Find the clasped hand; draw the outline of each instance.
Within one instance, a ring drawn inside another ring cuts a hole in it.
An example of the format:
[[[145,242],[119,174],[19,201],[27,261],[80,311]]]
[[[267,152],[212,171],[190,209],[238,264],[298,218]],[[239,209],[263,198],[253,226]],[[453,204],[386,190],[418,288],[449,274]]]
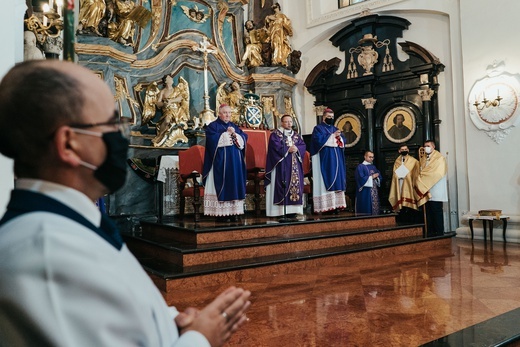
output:
[[[236,331],[248,320],[245,313],[252,303],[248,300],[252,293],[241,288],[231,287],[222,293],[211,303],[201,310],[191,307],[187,308],[184,312],[180,312],[175,319],[175,323],[179,329],[181,335],[190,330],[198,331],[206,337],[212,347],[218,347],[223,345],[231,336]]]

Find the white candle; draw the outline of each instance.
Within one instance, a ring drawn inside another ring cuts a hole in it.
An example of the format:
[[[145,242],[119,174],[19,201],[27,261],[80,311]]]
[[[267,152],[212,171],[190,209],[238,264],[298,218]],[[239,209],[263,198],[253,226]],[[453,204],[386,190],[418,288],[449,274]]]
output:
[[[62,12],[63,0],[56,0],[57,8],[57,13],[61,16],[62,16]]]
[[[47,18],[45,14],[45,13],[49,12],[49,4],[44,4],[43,7],[43,25],[46,26],[47,26]]]

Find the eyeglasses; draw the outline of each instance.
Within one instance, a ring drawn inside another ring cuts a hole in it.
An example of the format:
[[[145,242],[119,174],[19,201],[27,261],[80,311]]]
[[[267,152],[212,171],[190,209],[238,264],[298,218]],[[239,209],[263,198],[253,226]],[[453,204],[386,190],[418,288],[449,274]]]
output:
[[[85,124],[77,123],[69,124],[68,126],[75,129],[76,132],[88,135],[102,137],[102,132],[97,132],[85,130],[83,129],[90,128],[100,126],[112,126],[116,128],[125,138],[129,138],[130,134],[130,124],[128,118],[120,118],[118,113],[116,110],[112,119],[106,122],[93,123],[89,123]]]

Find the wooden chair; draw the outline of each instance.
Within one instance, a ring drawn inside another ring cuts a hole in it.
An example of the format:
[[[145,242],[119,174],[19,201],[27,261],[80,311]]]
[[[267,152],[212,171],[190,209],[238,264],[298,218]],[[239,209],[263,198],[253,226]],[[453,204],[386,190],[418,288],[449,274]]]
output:
[[[246,185],[246,193],[254,195],[253,200],[255,207],[255,212],[256,216],[261,216],[261,194],[265,194],[265,188],[263,184],[265,177],[265,172],[267,152],[270,131],[268,130],[242,129],[248,136],[246,151],[246,157],[247,179],[254,183],[251,185]]]
[[[303,170],[304,178],[308,178],[309,184],[305,185],[303,190],[304,194],[307,194],[307,205],[311,210],[312,211],[312,183],[313,185],[312,178],[312,169],[310,152],[306,150],[303,162]]]
[[[179,152],[179,184],[180,206],[180,214],[181,218],[184,217],[185,209],[185,201],[186,197],[193,197],[194,217],[194,222],[200,222],[200,213],[201,199],[204,195],[204,188],[197,179],[202,175],[203,168],[205,147],[198,145],[194,145],[188,149]],[[186,185],[189,179],[192,179],[194,185],[187,187]]]

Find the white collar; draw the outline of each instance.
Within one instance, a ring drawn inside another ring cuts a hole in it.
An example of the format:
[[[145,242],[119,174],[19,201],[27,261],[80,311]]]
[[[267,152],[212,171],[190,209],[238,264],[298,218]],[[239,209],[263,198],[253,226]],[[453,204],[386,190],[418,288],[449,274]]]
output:
[[[361,164],[366,165],[373,165],[373,163],[370,163],[366,161],[362,161],[364,162]]]
[[[289,135],[288,136],[293,134],[293,130],[292,129],[286,130],[285,128],[281,127],[278,128],[281,133],[285,135]]]
[[[97,206],[84,194],[72,188],[52,182],[36,179],[23,178],[15,180],[15,188],[20,189],[27,190],[40,193],[50,197],[68,206],[80,214],[93,224],[98,227],[100,226],[101,214]]]

